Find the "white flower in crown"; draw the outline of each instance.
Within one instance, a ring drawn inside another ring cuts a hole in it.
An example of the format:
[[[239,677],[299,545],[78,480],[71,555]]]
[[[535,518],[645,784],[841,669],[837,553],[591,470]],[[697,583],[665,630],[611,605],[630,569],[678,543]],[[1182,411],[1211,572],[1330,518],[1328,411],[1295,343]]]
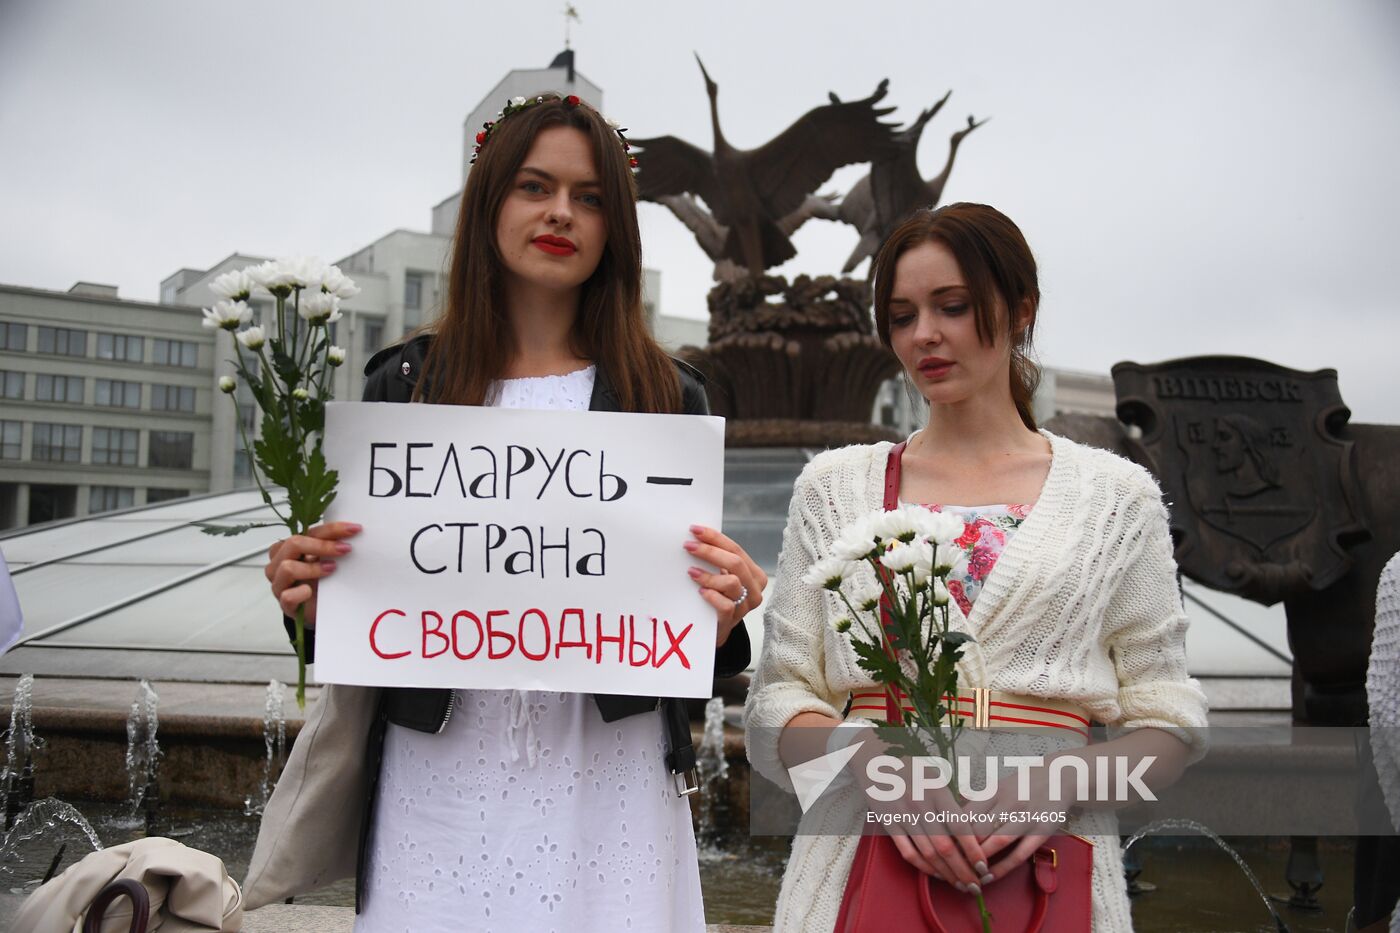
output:
[[[263,329],[259,326],[251,326],[235,335],[239,343],[247,349],[255,351],[261,348],[265,341],[265,335]]]
[[[332,366],[339,366],[343,364],[346,357],[344,348],[334,345],[330,345],[327,350],[327,361]]]
[[[210,290],[222,298],[237,301],[246,301],[257,284],[246,268],[225,273],[215,278],[210,285]]]
[[[343,316],[339,309],[340,298],[334,294],[323,292],[318,292],[302,299],[298,308],[298,315],[313,325],[322,325],[331,323],[338,320]]]
[[[321,285],[322,291],[333,294],[342,299],[352,298],[359,294],[360,290],[353,280],[346,276],[338,266],[332,265],[325,270]]]
[[[203,309],[203,324],[205,328],[216,330],[220,329],[232,331],[252,320],[252,310],[244,301],[233,301],[225,299],[215,303],[214,307]]]
[[[892,571],[900,573],[912,570],[917,562],[920,548],[916,545],[897,543],[880,557],[880,563]]]
[[[804,583],[830,590],[836,590],[859,569],[859,565],[852,561],[829,557],[815,563],[802,578]]]
[[[218,386],[221,392],[228,394],[233,393],[236,389],[237,385],[233,377],[227,376],[223,376],[218,381]]]
[[[523,96],[516,96],[511,99],[512,106],[517,107],[525,105],[527,99]]]

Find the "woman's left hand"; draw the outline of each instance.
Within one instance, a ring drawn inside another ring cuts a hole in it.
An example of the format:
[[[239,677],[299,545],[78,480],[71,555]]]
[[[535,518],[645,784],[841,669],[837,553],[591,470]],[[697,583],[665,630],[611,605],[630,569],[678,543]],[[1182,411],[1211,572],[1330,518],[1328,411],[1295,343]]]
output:
[[[768,577],[738,544],[717,530],[694,524],[690,529],[695,539],[684,542],[684,547],[692,556],[716,568],[718,573],[697,567],[690,568],[689,574],[699,587],[702,597],[715,608],[717,616],[717,645],[723,645],[731,632],[742,620],[745,614],[761,604],[763,591],[768,581]]]
[[[1034,821],[1003,822],[987,835],[978,835],[990,866],[985,883],[995,883],[1032,856],[1037,849],[1056,834],[1064,831],[1073,801],[1052,798],[1047,781],[1048,767],[1032,768],[1027,784],[1029,793],[1025,799],[1018,794],[1020,781],[1007,774],[1001,775],[998,792],[991,800],[974,805],[984,812],[1034,814]]]

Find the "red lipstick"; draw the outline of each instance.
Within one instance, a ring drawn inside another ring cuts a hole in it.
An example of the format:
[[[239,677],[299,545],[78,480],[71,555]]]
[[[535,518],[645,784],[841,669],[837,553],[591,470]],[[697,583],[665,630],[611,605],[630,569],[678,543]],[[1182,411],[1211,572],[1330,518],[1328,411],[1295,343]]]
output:
[[[931,356],[920,359],[916,367],[921,374],[927,378],[934,379],[940,378],[948,374],[954,364],[951,360],[935,356]]]
[[[576,244],[565,238],[549,235],[542,235],[532,241],[535,246],[543,251],[552,255],[565,256],[574,254],[577,250]]]

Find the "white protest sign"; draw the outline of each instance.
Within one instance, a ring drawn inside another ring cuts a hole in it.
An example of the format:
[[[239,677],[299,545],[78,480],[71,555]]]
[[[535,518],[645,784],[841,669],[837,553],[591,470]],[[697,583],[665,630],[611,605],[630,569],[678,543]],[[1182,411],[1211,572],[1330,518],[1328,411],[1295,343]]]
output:
[[[710,696],[716,633],[715,614],[686,572],[698,563],[683,547],[692,524],[721,527],[724,419],[702,416],[512,410],[466,406],[340,402],[327,405],[323,453],[339,475],[338,493],[325,519],[359,522],[364,528],[318,592],[314,675],[319,682],[388,686],[504,688],[694,697]]]

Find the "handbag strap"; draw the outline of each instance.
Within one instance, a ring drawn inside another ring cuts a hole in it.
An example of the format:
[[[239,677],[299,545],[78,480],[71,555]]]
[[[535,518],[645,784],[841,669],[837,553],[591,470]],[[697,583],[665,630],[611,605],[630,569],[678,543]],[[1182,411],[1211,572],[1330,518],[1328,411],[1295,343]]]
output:
[[[892,447],[889,452],[886,465],[883,504],[884,511],[897,509],[902,473],[902,455],[908,443],[902,441]],[[893,688],[886,687],[886,723],[897,724],[904,722],[901,705]],[[881,613],[882,623],[888,628],[890,624],[887,596],[881,598]]]
[[[97,933],[101,929],[107,908],[119,897],[128,897],[132,903],[131,923],[129,929],[130,933],[146,933],[148,927],[150,906],[148,893],[144,886],[133,879],[119,879],[112,882],[101,891],[88,908],[83,928],[84,933]]]
[[[1024,933],[1041,933],[1048,913],[1050,897],[1058,888],[1057,859],[1054,849],[1049,845],[1042,845],[1032,855],[1032,884],[1035,903]],[[934,879],[928,878],[920,887],[920,904],[926,922],[933,933],[950,933],[938,916],[932,895]]]

